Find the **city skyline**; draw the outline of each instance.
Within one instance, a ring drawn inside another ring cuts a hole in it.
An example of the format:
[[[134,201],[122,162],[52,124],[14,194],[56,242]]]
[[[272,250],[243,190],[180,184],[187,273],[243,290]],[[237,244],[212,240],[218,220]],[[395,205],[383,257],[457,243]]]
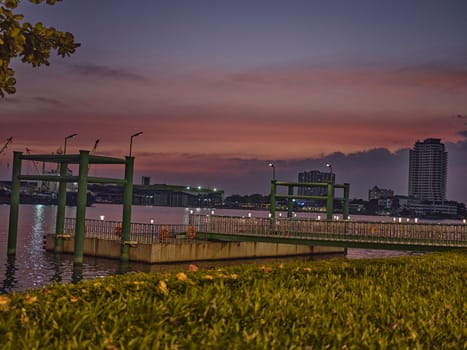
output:
[[[408,150],[417,140],[440,138],[446,145],[449,156],[447,199],[467,202],[467,189],[462,178],[467,171],[467,81],[465,16],[467,9],[465,1],[442,3],[435,1],[384,1],[377,4],[369,0],[347,1],[238,1],[234,2],[140,1],[137,7],[126,1],[101,2],[65,0],[53,6],[37,6],[24,2],[20,8],[29,22],[42,21],[61,30],[72,31],[81,46],[73,56],[64,60],[54,58],[50,67],[32,68],[15,61],[18,93],[0,100],[0,145],[11,135],[14,141],[0,158],[0,179],[9,179],[8,165],[12,150],[25,152],[26,147],[34,153],[57,152],[67,135],[78,134],[68,145],[69,152],[92,148],[98,138],[97,154],[119,156],[128,154],[130,136],[140,131],[145,133],[134,140],[135,179],[150,175],[152,183],[184,184],[223,188],[228,193],[269,193],[270,162],[276,163],[278,178],[293,180],[299,171],[326,170],[326,163],[333,163],[337,182],[351,182],[351,196],[363,198],[373,185],[394,189],[397,194],[407,194]]]

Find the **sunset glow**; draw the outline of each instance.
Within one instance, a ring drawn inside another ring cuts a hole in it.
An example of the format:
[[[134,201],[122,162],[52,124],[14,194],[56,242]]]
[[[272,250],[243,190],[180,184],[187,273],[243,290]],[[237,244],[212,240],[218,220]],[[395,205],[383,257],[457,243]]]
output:
[[[466,21],[467,5],[465,1],[336,1],[175,1],[116,1],[66,0],[52,7],[22,4],[27,21],[39,21],[73,33],[82,46],[70,59],[54,59],[50,67],[30,68],[16,61],[17,93],[0,101],[0,144],[12,135],[15,141],[0,158],[0,179],[9,179],[11,150],[24,151],[26,146],[34,153],[56,153],[69,133],[79,134],[67,146],[68,153],[92,148],[96,139],[100,139],[97,154],[117,156],[128,155],[129,136],[141,130],[145,133],[133,141],[136,176],[148,175],[154,183],[215,186],[228,192],[267,193],[270,179],[269,161],[275,160],[278,178],[295,179],[299,170],[324,169],[326,161],[332,159],[338,182],[351,182],[351,197],[365,197],[367,189],[376,184],[392,188],[400,194],[407,194],[407,150],[418,140],[431,137],[441,138],[448,146],[448,198],[467,202],[467,188],[460,178],[467,172],[467,118],[467,108]],[[387,162],[378,164],[378,151],[387,155]]]

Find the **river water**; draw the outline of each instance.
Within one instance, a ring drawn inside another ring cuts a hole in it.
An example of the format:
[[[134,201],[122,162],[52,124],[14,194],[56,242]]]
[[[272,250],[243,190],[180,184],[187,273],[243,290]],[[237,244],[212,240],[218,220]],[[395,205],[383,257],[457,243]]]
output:
[[[130,263],[124,266],[117,260],[89,257],[84,257],[83,267],[78,267],[73,264],[73,256],[66,254],[57,255],[52,252],[46,252],[43,248],[43,235],[54,232],[56,215],[56,206],[34,205],[21,205],[18,227],[17,253],[15,257],[7,257],[9,205],[0,205],[0,293],[8,293],[14,291],[22,291],[32,288],[36,288],[56,282],[61,283],[75,282],[84,279],[92,279],[120,273],[139,271],[145,272],[166,271],[171,269],[184,268],[190,263],[172,264],[152,264]],[[186,223],[191,209],[200,214],[211,214],[211,210],[203,209],[193,209],[173,207],[155,207],[133,206],[132,211],[132,222],[148,223],[152,220],[157,223],[166,224]],[[86,215],[87,219],[102,219],[114,221],[121,221],[123,207],[119,205],[103,204],[98,204],[87,208]],[[391,257],[418,253],[410,252],[358,249],[348,249],[347,258]],[[252,211],[219,209],[215,211],[215,215],[267,217],[268,213],[264,211]],[[258,261],[262,263],[272,260],[286,260],[285,257],[280,259],[248,259],[240,261],[200,262],[195,263],[202,267],[212,267]],[[351,217],[356,220],[393,221],[391,217]],[[75,207],[66,207],[66,217],[75,217]],[[312,213],[298,213],[297,217],[305,217],[316,218],[320,214]],[[300,257],[292,259],[314,259],[315,257]]]

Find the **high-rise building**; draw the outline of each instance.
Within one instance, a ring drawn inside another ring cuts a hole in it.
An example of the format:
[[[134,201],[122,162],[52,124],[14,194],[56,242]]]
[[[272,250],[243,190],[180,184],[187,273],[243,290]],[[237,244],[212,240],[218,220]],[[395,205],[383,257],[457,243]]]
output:
[[[408,192],[409,198],[413,201],[421,201],[438,202],[446,200],[447,174],[447,153],[443,144],[440,139],[430,138],[415,143],[414,148],[410,150],[409,161],[409,183]]]

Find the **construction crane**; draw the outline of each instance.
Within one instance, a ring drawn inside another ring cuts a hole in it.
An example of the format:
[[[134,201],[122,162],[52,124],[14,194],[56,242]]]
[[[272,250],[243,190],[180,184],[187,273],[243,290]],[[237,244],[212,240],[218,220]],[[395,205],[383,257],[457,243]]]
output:
[[[94,154],[100,141],[100,139],[96,139],[96,140],[92,149],[90,152],[90,156],[91,154],[92,156],[93,152]],[[91,166],[88,166],[88,170],[89,172],[91,168],[89,167]],[[94,167],[94,174],[96,170],[95,169]]]
[[[50,189],[48,183],[41,181],[39,181],[37,185],[38,189],[41,191],[49,191]],[[43,167],[42,172],[40,170],[35,160],[32,160],[34,167],[39,175],[40,175],[45,172],[44,166],[45,168],[45,163],[43,163]],[[27,147],[26,148],[25,146],[26,154],[30,155],[31,154],[31,150]]]
[[[98,143],[99,145],[100,139],[97,139],[95,142],[93,147],[90,153],[91,154],[92,154],[96,151],[97,147]]]
[[[12,137],[9,137],[6,141],[6,142],[3,146],[0,151],[0,154],[2,154],[7,148],[10,143],[12,143]]]
[[[5,151],[6,151],[7,148],[10,143],[12,143],[12,137],[9,137],[6,141],[5,143],[0,150],[0,155]],[[9,162],[7,162],[7,169],[9,169]]]

